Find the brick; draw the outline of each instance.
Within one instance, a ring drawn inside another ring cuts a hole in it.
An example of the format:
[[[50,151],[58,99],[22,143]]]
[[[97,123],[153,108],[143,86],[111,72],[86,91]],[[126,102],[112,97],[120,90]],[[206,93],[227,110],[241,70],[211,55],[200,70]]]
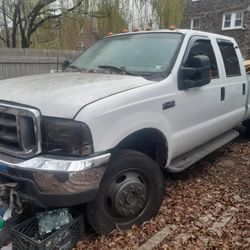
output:
[[[224,35],[234,37],[237,42],[238,43],[244,57],[250,59],[250,1],[248,0],[202,0],[194,2],[191,0],[184,0],[184,7],[183,20],[180,28],[190,28],[191,20],[193,18],[200,18],[201,22],[200,30],[220,34]],[[227,12],[233,12],[236,11],[243,11],[243,24],[246,24],[247,26],[246,30],[239,29],[229,30],[222,30],[222,26],[223,14]]]

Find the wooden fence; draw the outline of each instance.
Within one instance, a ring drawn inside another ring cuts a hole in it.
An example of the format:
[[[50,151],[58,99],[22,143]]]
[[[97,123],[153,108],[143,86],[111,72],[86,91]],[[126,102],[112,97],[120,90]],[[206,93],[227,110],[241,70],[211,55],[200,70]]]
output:
[[[26,75],[46,73],[52,72],[50,71],[54,70],[61,69],[62,65],[65,60],[71,61],[78,56],[82,52],[78,51],[70,51],[37,49],[14,49],[0,48],[0,79],[4,79],[9,78]]]

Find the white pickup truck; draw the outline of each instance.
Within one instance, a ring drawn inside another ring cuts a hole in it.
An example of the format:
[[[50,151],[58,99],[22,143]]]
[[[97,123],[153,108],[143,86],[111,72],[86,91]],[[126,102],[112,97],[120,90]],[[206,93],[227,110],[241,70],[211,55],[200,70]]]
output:
[[[19,193],[23,200],[30,201],[45,207],[59,207],[86,204],[85,211],[95,231],[107,233],[117,226],[124,229],[136,223],[141,223],[155,215],[160,207],[164,192],[164,184],[163,171],[181,172],[211,152],[237,137],[238,133],[232,129],[242,121],[250,129],[250,110],[249,87],[240,51],[234,39],[229,37],[191,30],[159,30],[159,31],[125,33],[107,37],[98,42],[77,58],[64,73],[28,76],[0,81],[0,176],[19,182]]]

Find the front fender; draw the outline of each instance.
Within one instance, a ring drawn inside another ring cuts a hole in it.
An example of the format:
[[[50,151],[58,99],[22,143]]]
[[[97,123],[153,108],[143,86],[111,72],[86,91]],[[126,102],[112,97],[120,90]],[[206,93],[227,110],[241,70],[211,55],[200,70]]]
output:
[[[114,117],[107,118],[107,121],[115,121],[104,127],[100,124],[91,124],[93,138],[95,151],[105,151],[115,147],[124,139],[128,136],[137,131],[148,128],[152,128],[157,130],[161,132],[165,137],[168,142],[169,149],[171,146],[171,128],[165,118],[160,114],[153,112],[148,112],[138,112],[130,113],[125,116],[119,119],[114,119]]]
[[[82,110],[76,118],[76,120],[84,121],[90,128],[92,135],[94,147],[94,152],[102,152],[107,151],[115,147],[124,139],[128,136],[135,132],[143,129],[150,128],[155,129],[159,131],[164,135],[166,140],[168,144],[168,165],[171,158],[172,152],[172,138],[173,132],[169,122],[164,114],[160,112],[156,112],[151,110],[143,111],[128,111],[122,110],[114,112],[96,115],[90,119],[85,119],[88,117],[87,113],[95,113],[94,109],[89,107],[88,110]]]
[[[170,76],[168,79],[161,82],[134,89],[111,96],[85,106],[77,115],[74,120],[76,120],[85,122],[91,130],[95,152],[101,152],[109,150],[115,147],[126,137],[139,130],[150,128],[156,129],[162,133],[165,136],[168,143],[168,156],[171,156],[172,150],[172,146],[173,130],[168,119],[168,112],[173,112],[173,109],[163,110],[163,103],[174,100],[176,90],[172,84],[173,82]]]

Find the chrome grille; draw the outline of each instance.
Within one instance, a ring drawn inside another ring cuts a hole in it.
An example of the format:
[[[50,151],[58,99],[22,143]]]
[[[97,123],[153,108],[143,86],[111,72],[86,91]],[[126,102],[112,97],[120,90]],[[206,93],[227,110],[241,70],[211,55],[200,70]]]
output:
[[[1,112],[0,115],[0,145],[5,146],[9,148],[18,148],[19,146],[19,144],[17,132],[16,116],[11,114]]]
[[[11,105],[5,104],[0,103],[0,152],[1,152],[23,158],[33,157],[32,156],[40,152],[41,148],[40,143],[40,114],[38,110],[24,107],[19,107]]]

